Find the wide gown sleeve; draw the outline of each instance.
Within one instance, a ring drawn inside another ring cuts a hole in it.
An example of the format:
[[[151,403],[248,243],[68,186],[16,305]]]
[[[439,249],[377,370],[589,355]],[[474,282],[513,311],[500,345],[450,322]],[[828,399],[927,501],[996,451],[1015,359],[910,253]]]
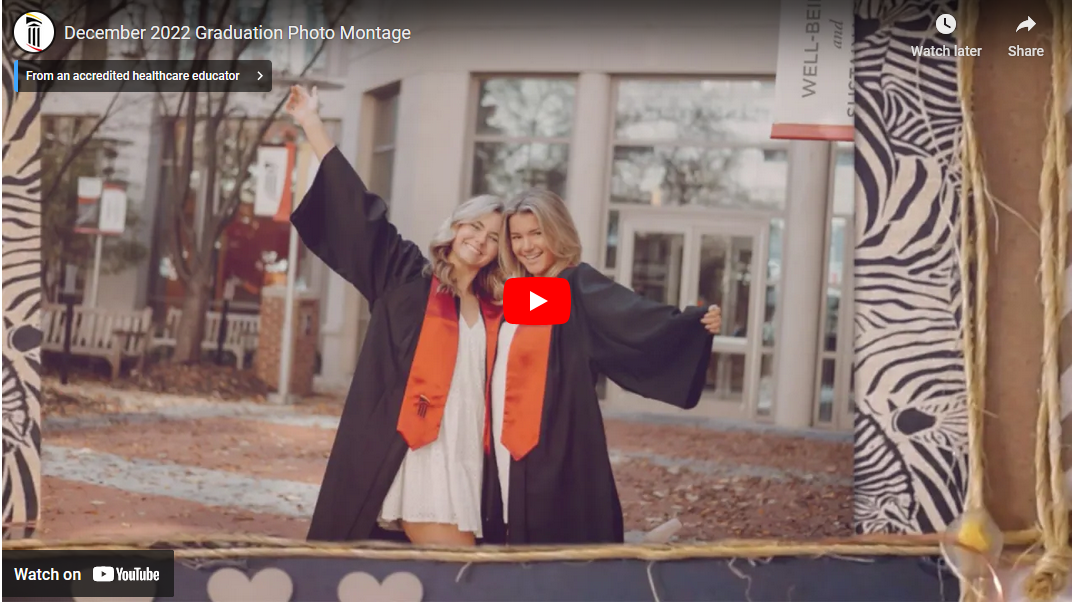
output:
[[[334,148],[323,158],[311,188],[290,218],[305,246],[335,272],[356,287],[371,304],[389,290],[420,275],[427,261],[417,245],[402,238],[387,217],[387,204],[377,195],[368,191],[364,183],[338,148]]]
[[[706,331],[700,321],[706,309],[691,306],[685,310],[652,301],[615,282],[589,265],[583,264],[576,269],[574,295],[580,296],[580,304],[574,304],[583,313],[589,340],[590,360],[600,372],[628,391],[686,409],[695,408],[701,395],[711,354],[713,336]]]

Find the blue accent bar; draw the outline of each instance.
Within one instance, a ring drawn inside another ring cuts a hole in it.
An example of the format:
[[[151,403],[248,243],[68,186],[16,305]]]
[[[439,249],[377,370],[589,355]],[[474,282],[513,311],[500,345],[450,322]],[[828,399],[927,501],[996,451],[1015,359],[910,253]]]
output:
[[[19,88],[18,84],[19,80],[18,60],[14,60],[14,91],[19,93]]]

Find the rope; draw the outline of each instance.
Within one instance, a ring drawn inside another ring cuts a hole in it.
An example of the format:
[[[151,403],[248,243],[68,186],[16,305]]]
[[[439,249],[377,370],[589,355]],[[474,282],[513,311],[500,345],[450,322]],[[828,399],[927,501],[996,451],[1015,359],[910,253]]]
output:
[[[986,201],[990,198],[986,188],[972,104],[973,96],[975,57],[962,56],[957,59],[958,75],[958,91],[963,118],[963,126],[960,150],[962,173],[959,202],[959,263],[963,328],[961,333],[966,383],[968,474],[962,521],[988,524],[992,522],[985,505],[986,465],[984,447],[985,389],[985,370],[987,362],[987,302],[989,257]],[[958,20],[961,44],[966,47],[977,47],[978,0],[960,0]],[[979,577],[967,578],[956,570],[962,601],[987,601],[986,589]]]
[[[961,252],[959,258],[963,319],[962,339],[967,388],[968,480],[965,508],[968,512],[984,508],[985,468],[983,433],[985,402],[984,385],[987,345],[986,321],[989,254],[987,243],[987,225],[984,221],[986,192],[977,133],[974,127],[972,107],[974,56],[963,56],[958,58],[958,89],[964,120],[961,142],[962,182],[959,207]],[[962,0],[959,4],[959,24],[962,46],[975,47],[978,15],[978,0]]]
[[[832,539],[809,542],[784,542],[769,540],[738,540],[693,544],[615,544],[584,546],[483,546],[475,548],[422,547],[386,542],[313,542],[257,535],[199,535],[177,534],[169,537],[106,540],[90,538],[64,541],[22,540],[3,542],[3,551],[114,550],[173,549],[176,559],[223,559],[279,557],[348,558],[390,560],[414,560],[469,563],[540,562],[627,559],[658,561],[715,558],[762,558],[805,556],[821,557],[838,556],[938,556],[941,535],[871,535],[839,540]],[[1006,534],[1005,543],[1026,546],[1039,542],[1039,534],[1034,529]]]
[[[1044,312],[1044,327],[1042,357],[1041,394],[1036,433],[1035,466],[1037,514],[1045,552],[1037,563],[1025,585],[1026,597],[1034,601],[1049,601],[1069,578],[1071,571],[1071,514],[1062,468],[1061,408],[1059,382],[1059,348],[1061,309],[1062,258],[1070,233],[1061,215],[1059,197],[1063,192],[1063,181],[1069,150],[1064,100],[1067,87],[1066,67],[1071,61],[1070,4],[1057,0],[1048,0],[1053,20],[1051,43],[1052,66],[1051,75],[1052,87],[1047,119],[1047,136],[1044,144],[1039,199],[1041,214],[1040,244],[1041,256],[1040,288]]]

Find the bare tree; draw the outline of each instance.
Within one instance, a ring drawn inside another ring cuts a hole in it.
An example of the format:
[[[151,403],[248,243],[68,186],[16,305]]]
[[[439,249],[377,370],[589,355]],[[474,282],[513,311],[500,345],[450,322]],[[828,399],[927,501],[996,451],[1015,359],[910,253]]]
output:
[[[73,123],[43,133],[41,153],[43,176],[41,192],[42,228],[42,288],[46,299],[55,301],[65,265],[82,263],[93,251],[88,238],[74,233],[76,181],[79,176],[103,174],[99,159],[117,152],[102,135],[111,121],[129,108],[130,103],[120,101],[125,95],[122,88],[113,95],[101,115],[63,116]],[[147,0],[53,0],[42,5],[40,9],[62,22],[85,30],[106,27],[118,16],[144,15]],[[50,62],[62,70],[62,65],[73,58],[103,59],[108,49],[106,41],[82,41],[56,36],[53,45],[33,59]],[[146,247],[136,240],[109,237],[104,244],[102,270],[106,273],[117,272],[142,260],[147,254]],[[32,111],[40,114],[46,100],[52,92],[50,84],[43,84],[36,92]],[[136,226],[139,219],[137,212],[129,210],[127,226]],[[137,27],[144,25],[135,19],[130,25]]]
[[[251,177],[250,169],[256,158],[257,149],[275,124],[287,95],[276,91],[280,98],[273,105],[270,98],[263,98],[271,108],[251,114],[247,104],[238,102],[229,82],[218,91],[210,91],[203,83],[191,80],[180,93],[161,97],[167,138],[162,216],[167,249],[176,274],[185,290],[173,359],[177,362],[198,361],[215,276],[214,253],[222,234],[237,212]],[[219,27],[228,22],[236,11],[230,0],[187,0],[186,24]],[[235,41],[227,48],[218,47],[216,40],[191,40],[193,64],[225,55],[224,60],[239,61],[250,44],[250,40]],[[326,27],[334,27],[355,1],[339,0],[327,21]],[[271,0],[255,0],[260,3],[251,22],[264,23]],[[311,69],[325,48],[323,40],[297,76],[302,77]],[[189,212],[199,194],[204,197],[200,211]]]
[[[92,175],[112,179],[114,175],[108,163],[118,155],[116,142],[100,136],[104,124],[115,116],[124,105],[118,102],[120,93],[116,93],[101,116],[42,116],[42,139],[40,153],[42,162],[41,217],[42,288],[45,300],[57,301],[60,283],[66,266],[71,264],[82,265],[93,253],[91,239],[74,231],[77,208],[77,184],[79,176]],[[146,246],[137,240],[121,237],[107,237],[104,243],[102,257],[102,273],[109,274],[121,271],[142,261],[147,254]],[[126,227],[137,227],[141,216],[136,211],[128,209]]]

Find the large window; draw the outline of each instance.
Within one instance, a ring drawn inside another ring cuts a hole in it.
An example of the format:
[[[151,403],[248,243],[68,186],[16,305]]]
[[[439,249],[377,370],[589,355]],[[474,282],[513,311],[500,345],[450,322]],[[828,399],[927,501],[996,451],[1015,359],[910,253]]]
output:
[[[575,84],[573,80],[549,78],[486,78],[478,81],[476,128],[474,138],[471,192],[475,195],[486,193],[510,195],[529,187],[543,187],[564,196],[566,186],[570,136],[573,125],[575,101]]]
[[[781,207],[785,195],[786,157],[783,143],[770,141],[771,116],[774,86],[770,81],[738,80],[622,80],[617,91],[611,193],[613,203],[645,204],[657,206],[693,205],[735,207]]]
[[[787,172],[786,141],[772,141],[770,135],[774,88],[772,80],[734,79],[622,79],[617,82],[615,106],[610,192],[611,211],[608,218],[608,234],[605,265],[614,269],[618,244],[618,208],[643,206],[666,207],[700,207],[781,211],[786,194]]]

